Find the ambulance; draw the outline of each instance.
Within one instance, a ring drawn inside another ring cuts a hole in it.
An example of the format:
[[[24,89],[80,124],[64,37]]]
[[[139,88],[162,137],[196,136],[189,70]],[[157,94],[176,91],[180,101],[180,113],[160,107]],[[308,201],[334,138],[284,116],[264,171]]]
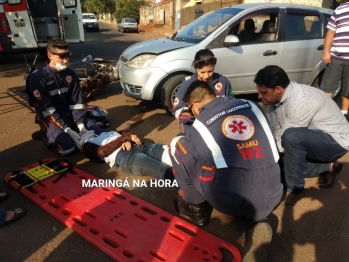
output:
[[[84,39],[84,32],[83,28],[81,7],[80,0],[0,0],[0,58],[5,54],[24,52],[39,52],[44,58],[46,55],[46,45],[48,40],[53,37],[58,37],[64,39],[70,43],[83,43]]]

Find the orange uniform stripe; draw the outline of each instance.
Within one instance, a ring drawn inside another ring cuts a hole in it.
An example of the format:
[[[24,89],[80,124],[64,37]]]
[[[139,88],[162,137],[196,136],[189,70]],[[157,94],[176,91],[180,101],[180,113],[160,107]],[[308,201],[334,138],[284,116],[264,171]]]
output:
[[[48,119],[49,117],[51,121],[49,122],[51,122],[62,129],[64,128],[51,116],[48,116]]]
[[[183,145],[180,143],[180,141],[177,142],[178,147],[182,150],[184,154],[187,154],[187,152]]]

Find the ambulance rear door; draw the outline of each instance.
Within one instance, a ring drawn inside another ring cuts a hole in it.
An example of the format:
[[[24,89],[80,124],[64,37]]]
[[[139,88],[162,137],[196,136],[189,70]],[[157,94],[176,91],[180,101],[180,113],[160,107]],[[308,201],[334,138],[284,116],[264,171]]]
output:
[[[26,0],[8,0],[7,3],[3,3],[3,8],[10,28],[11,34],[8,36],[11,37],[12,43],[12,48],[15,49],[30,48],[34,48],[38,47],[30,16],[29,15]]]
[[[60,20],[62,28],[62,32],[66,41],[70,43],[79,43],[84,41],[84,32],[83,27],[81,7],[80,0],[57,0],[57,5],[60,9]]]

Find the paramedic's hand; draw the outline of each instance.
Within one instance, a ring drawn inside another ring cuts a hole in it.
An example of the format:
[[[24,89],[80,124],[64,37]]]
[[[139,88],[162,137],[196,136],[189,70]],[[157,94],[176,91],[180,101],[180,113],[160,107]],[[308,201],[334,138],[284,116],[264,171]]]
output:
[[[129,151],[130,150],[132,146],[131,142],[127,141],[128,142],[124,142],[121,146],[121,149],[124,151]]]
[[[69,127],[64,130],[64,131],[69,134],[72,139],[73,139],[75,143],[78,143],[80,139],[80,137],[78,133],[74,131],[70,128]]]
[[[138,136],[131,134],[131,141],[135,142],[137,145],[141,146],[142,144],[142,143]]]
[[[86,133],[87,132],[89,131],[85,128],[85,127],[83,123],[80,123],[77,125],[80,131],[81,136],[82,135]]]

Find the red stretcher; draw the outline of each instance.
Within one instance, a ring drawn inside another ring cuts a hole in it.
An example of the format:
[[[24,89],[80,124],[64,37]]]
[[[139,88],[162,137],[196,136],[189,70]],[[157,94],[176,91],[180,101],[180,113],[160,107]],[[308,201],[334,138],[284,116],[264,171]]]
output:
[[[9,173],[4,177],[8,183],[56,218],[117,261],[143,262],[154,261],[192,262],[201,261],[222,262],[222,249],[233,254],[233,262],[241,262],[241,255],[237,248],[233,245],[213,235],[134,196],[116,187],[92,188],[82,187],[82,180],[98,180],[97,178],[77,168],[65,160],[60,160],[52,158],[48,158],[18,170]]]

